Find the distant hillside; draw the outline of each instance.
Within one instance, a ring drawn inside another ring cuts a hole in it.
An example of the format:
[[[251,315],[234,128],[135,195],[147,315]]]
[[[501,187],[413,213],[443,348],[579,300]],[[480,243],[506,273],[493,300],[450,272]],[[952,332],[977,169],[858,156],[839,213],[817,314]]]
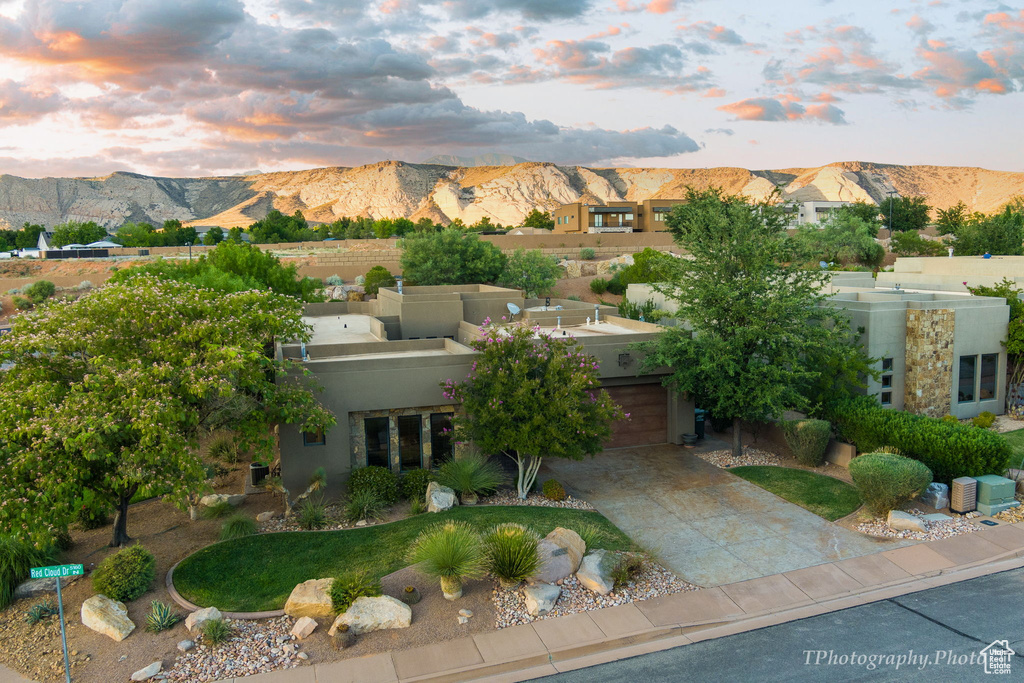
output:
[[[1024,173],[996,172],[978,168],[886,165],[860,162],[842,162],[821,167],[754,171],[738,168],[686,169],[629,168],[603,169],[529,162],[508,166],[461,166],[388,161],[355,168],[341,167],[229,177],[163,178],[121,172],[98,178],[60,178],[26,179],[8,175],[0,175],[0,226],[17,227],[27,221],[50,226],[69,220],[93,221],[111,228],[133,220],[159,224],[170,218],[201,225],[247,226],[274,209],[290,214],[300,209],[308,220],[330,222],[341,216],[406,217],[414,220],[425,216],[443,224],[458,218],[470,225],[485,216],[502,225],[516,225],[533,209],[550,210],[564,203],[583,201],[591,203],[680,197],[688,185],[700,188],[719,186],[730,192],[761,198],[780,185],[784,197],[795,200],[882,200],[891,188],[903,196],[924,195],[933,207],[946,208],[962,201],[973,211],[992,212],[1014,196],[1024,194]]]
[[[493,153],[486,154],[469,157],[453,155],[436,155],[421,163],[428,165],[439,165],[469,167],[484,166],[509,166],[524,163],[529,163],[528,159],[507,154]]]

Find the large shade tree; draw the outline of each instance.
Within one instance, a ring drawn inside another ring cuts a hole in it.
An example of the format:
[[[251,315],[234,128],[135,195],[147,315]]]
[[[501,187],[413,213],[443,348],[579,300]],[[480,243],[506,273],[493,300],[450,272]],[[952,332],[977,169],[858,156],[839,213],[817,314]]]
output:
[[[128,503],[141,486],[155,486],[171,492],[165,499],[181,505],[204,486],[205,476],[196,441],[204,430],[227,427],[237,432],[241,447],[267,458],[273,445],[272,427],[278,422],[295,423],[312,432],[334,424],[332,415],[318,404],[312,392],[292,382],[274,381],[292,368],[291,362],[274,360],[267,347],[275,339],[308,339],[309,331],[302,321],[299,300],[258,290],[224,294],[185,283],[140,276],[125,283],[106,286],[75,301],[54,302],[14,319],[11,332],[0,339],[0,359],[10,364],[0,383],[0,528],[40,542],[74,518],[74,503],[88,491],[115,505],[117,512],[111,545],[128,543]]]
[[[599,452],[610,437],[612,422],[629,417],[599,386],[599,366],[595,359],[581,350],[573,337],[554,336],[524,325],[485,325],[481,329],[482,335],[470,345],[479,352],[469,377],[463,381],[447,380],[442,384],[446,398],[461,403],[461,411],[455,416],[456,438],[470,441],[485,454],[504,454],[516,462],[518,470],[517,486],[519,497],[524,499],[533,485],[543,457],[558,457],[579,460]]]
[[[646,371],[665,366],[672,370],[665,383],[696,398],[717,417],[733,419],[733,453],[741,454],[740,421],[760,421],[779,417],[788,409],[813,409],[812,398],[837,389],[822,382],[837,377],[856,382],[856,370],[868,370],[867,360],[852,342],[848,326],[837,312],[826,306],[822,286],[826,273],[802,267],[809,255],[801,249],[801,241],[787,238],[787,215],[781,207],[769,201],[756,202],[715,189],[700,191],[688,189],[685,204],[674,207],[665,223],[677,242],[691,257],[675,260],[673,277],[656,287],[678,303],[679,326],[668,328],[655,340],[641,345],[646,354],[642,366]]]
[[[496,246],[462,230],[449,228],[440,232],[415,234],[405,238],[402,243],[401,267],[408,284],[419,285],[441,285],[486,284],[495,282],[505,270],[507,258]]]

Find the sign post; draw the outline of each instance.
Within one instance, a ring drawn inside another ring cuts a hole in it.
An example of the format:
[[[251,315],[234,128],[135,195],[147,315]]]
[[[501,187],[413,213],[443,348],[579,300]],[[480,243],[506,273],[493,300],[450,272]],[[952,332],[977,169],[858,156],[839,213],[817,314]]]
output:
[[[63,606],[61,591],[61,577],[80,576],[84,574],[84,568],[82,564],[71,564],[55,566],[31,568],[30,575],[32,579],[55,578],[64,661],[66,678],[66,683],[71,683],[70,669]]]

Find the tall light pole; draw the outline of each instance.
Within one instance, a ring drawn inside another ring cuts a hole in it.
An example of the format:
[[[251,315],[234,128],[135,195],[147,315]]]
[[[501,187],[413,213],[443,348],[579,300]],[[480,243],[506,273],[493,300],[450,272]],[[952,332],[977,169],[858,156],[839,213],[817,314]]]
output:
[[[192,242],[187,240],[186,245],[189,250],[189,260],[191,261],[192,256],[191,251]],[[890,230],[890,237],[891,235],[891,228]]]

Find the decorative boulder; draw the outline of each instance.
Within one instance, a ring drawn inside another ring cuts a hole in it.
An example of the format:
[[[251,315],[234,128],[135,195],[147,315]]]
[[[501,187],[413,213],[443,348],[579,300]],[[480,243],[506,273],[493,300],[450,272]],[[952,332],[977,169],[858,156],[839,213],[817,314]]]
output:
[[[41,579],[30,579],[18,585],[13,594],[13,601],[29,598],[36,598],[56,591],[56,578],[43,578]],[[62,588],[66,589],[68,585],[78,580],[79,576],[62,577]]]
[[[612,577],[612,572],[618,562],[615,555],[603,549],[588,553],[584,558],[579,569],[576,574],[577,578],[584,587],[601,595],[606,595],[611,592],[614,587],[614,581]]]
[[[277,513],[273,511],[265,511],[257,514],[256,518],[257,522],[263,523],[275,519],[277,515]]]
[[[390,596],[360,597],[355,600],[346,612],[338,616],[329,631],[329,635],[333,636],[342,624],[347,625],[352,633],[359,635],[378,630],[389,629],[406,628],[411,625],[412,617],[411,607]]]
[[[454,490],[448,487],[440,485],[436,482],[429,482],[426,495],[427,508],[428,512],[437,512],[447,510],[457,504],[456,496]]]
[[[162,666],[162,661],[155,661],[146,667],[133,673],[131,676],[131,681],[145,681],[160,673]]]
[[[208,621],[224,618],[222,614],[216,607],[210,607],[197,610],[191,613],[186,617],[185,626],[189,632],[193,632],[202,627],[202,624]]]
[[[202,497],[200,500],[200,506],[211,507],[224,502],[236,507],[242,504],[246,498],[245,494],[211,494]]]
[[[896,510],[891,510],[888,515],[887,520],[887,525],[894,530],[900,530],[920,532],[926,532],[927,528],[925,522],[920,517],[904,512]]]
[[[296,621],[291,630],[290,635],[294,636],[297,640],[303,640],[314,632],[318,626],[318,622],[314,619],[307,616],[303,616]]]
[[[524,588],[525,604],[529,615],[534,616],[542,616],[548,614],[554,606],[561,594],[561,587],[543,583],[538,583],[533,585],[529,585]]]
[[[944,509],[949,506],[949,487],[945,484],[934,482],[927,487],[925,491],[920,497],[921,502],[938,510]]]
[[[557,527],[550,533],[544,539],[566,550],[572,562],[572,568],[570,573],[577,571],[584,556],[586,551],[586,544],[577,532],[567,529],[561,527]]]
[[[184,653],[189,651],[193,649],[195,645],[194,641],[190,640],[182,640],[176,645],[177,650]]]
[[[572,557],[566,549],[546,539],[542,539],[537,543],[539,562],[537,573],[527,579],[528,583],[533,584],[541,583],[554,584],[572,574],[574,569]]]
[[[81,610],[81,617],[83,625],[116,641],[120,642],[125,638],[135,629],[135,624],[128,618],[126,606],[121,602],[115,601],[102,594],[98,594],[89,598],[83,602]]]
[[[326,617],[334,613],[330,593],[334,578],[323,578],[309,580],[299,584],[293,589],[284,607],[285,614],[294,617]]]

